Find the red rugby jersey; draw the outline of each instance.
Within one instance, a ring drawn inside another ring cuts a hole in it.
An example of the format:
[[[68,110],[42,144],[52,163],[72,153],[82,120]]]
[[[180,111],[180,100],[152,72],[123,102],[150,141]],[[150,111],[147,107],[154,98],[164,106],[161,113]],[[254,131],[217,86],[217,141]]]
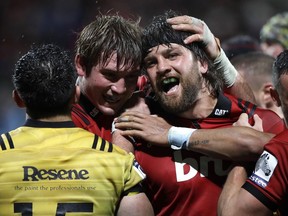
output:
[[[148,189],[147,192],[157,215],[197,215],[212,216],[217,214],[217,203],[220,192],[231,166],[231,162],[218,159],[213,159],[204,155],[190,151],[182,150],[175,151],[169,148],[153,146],[149,144],[138,145],[135,153],[137,160],[147,175],[146,184]],[[207,118],[194,120],[181,118],[168,114],[159,110],[159,105],[151,106],[151,111],[156,114],[163,117],[173,125],[177,126],[195,128],[210,128],[229,127],[237,120],[241,113],[246,112],[250,117],[251,124],[253,114],[257,114],[262,118],[264,131],[274,133],[278,133],[284,130],[285,126],[283,120],[278,117],[278,115],[271,111],[258,108],[252,103],[238,99],[232,96],[226,94],[218,96],[218,101],[212,113]]]
[[[113,116],[104,115],[85,97],[82,93],[80,96],[79,103],[74,105],[72,109],[72,119],[74,123],[77,127],[80,127],[85,129],[93,133],[110,142],[111,142],[111,126],[113,121],[115,117]]]
[[[279,208],[281,215],[287,215],[288,209],[287,205],[288,199],[288,137],[288,130],[286,130],[281,133],[273,138],[267,145],[265,145],[264,151],[258,160],[255,167],[254,171],[246,182],[243,187],[270,209],[274,211]]]

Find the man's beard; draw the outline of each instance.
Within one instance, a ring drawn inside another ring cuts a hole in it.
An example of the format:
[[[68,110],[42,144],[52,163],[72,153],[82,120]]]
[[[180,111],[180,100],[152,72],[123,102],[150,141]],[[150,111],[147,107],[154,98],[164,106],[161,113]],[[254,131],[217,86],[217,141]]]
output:
[[[191,78],[185,82],[182,83],[182,91],[181,96],[177,97],[178,98],[172,97],[166,98],[166,96],[162,94],[157,94],[158,101],[163,109],[168,112],[174,114],[179,114],[184,112],[188,110],[193,106],[196,101],[198,97],[198,94],[201,89],[201,82],[204,80],[201,80],[200,76],[198,76],[196,81]]]

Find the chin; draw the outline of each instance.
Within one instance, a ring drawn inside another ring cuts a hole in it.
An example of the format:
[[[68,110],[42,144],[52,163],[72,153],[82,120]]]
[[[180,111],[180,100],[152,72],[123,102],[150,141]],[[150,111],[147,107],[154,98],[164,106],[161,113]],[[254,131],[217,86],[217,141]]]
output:
[[[115,109],[113,109],[109,107],[105,106],[102,106],[98,107],[98,110],[104,115],[114,115],[115,113]]]
[[[106,111],[105,114],[106,115],[116,115],[117,112],[116,111],[111,109],[111,110]]]
[[[101,113],[105,115],[110,115],[108,116],[112,115],[115,115],[116,114],[118,110],[114,109],[115,108],[106,107],[102,107],[99,109]]]

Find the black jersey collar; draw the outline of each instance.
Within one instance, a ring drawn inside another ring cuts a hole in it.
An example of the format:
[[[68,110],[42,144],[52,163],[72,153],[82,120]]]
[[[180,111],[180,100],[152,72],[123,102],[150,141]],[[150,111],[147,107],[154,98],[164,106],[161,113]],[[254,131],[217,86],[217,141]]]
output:
[[[27,119],[24,125],[24,126],[40,128],[71,128],[76,127],[73,121],[54,122],[50,122],[42,121],[31,119]]]
[[[211,118],[219,118],[228,117],[230,115],[232,106],[232,103],[224,94],[220,93],[217,99],[217,103],[212,112],[208,117]]]
[[[80,96],[79,103],[80,105],[90,117],[95,118],[98,114],[102,114],[101,113],[89,100],[85,95],[81,93]]]

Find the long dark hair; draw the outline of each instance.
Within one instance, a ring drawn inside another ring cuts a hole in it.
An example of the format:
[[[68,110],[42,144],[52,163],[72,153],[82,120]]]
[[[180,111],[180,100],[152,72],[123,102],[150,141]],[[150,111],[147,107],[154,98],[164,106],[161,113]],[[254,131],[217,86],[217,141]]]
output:
[[[208,63],[208,72],[203,75],[206,84],[212,95],[215,97],[222,91],[223,83],[221,77],[217,72],[213,63],[207,56],[203,48],[203,44],[198,42],[194,42],[190,44],[185,44],[184,39],[191,35],[191,32],[181,31],[177,31],[172,28],[171,25],[166,22],[167,19],[173,17],[183,15],[177,12],[170,10],[164,13],[163,15],[155,16],[152,21],[148,26],[143,29],[142,44],[142,54],[144,58],[148,54],[148,50],[153,47],[157,46],[161,44],[165,45],[170,46],[171,43],[175,43],[183,46],[190,50],[195,57],[200,61]],[[145,74],[145,69],[142,64],[142,69]]]

